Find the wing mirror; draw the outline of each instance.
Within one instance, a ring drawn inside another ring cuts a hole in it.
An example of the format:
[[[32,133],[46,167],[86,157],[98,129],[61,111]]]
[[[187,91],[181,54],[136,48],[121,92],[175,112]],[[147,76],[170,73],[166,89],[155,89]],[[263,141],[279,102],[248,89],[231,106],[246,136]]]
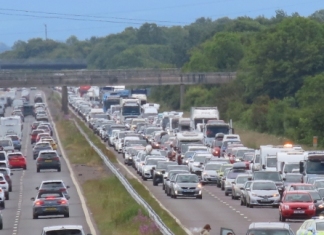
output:
[[[66,186],[66,188],[70,188],[70,186]]]
[[[152,170],[155,170],[155,167],[152,167]]]
[[[161,171],[162,174],[166,174],[165,173],[164,169],[163,171]]]
[[[35,198],[33,197],[32,196],[31,201],[35,201]]]
[[[244,188],[242,187],[239,188],[242,190],[244,190]]]
[[[11,176],[15,174],[11,173],[10,173]]]
[[[232,182],[232,184],[237,184],[234,182]]]
[[[39,190],[39,187],[34,188],[37,190]]]
[[[283,181],[286,181],[286,178],[283,178]]]

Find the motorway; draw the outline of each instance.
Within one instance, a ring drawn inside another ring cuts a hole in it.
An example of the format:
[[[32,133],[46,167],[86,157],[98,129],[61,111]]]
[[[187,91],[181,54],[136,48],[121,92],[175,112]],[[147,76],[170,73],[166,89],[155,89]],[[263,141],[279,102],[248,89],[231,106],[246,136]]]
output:
[[[119,170],[131,172],[133,176],[139,179],[149,190],[158,201],[181,222],[181,224],[193,232],[199,231],[206,223],[210,224],[212,228],[211,234],[219,234],[220,228],[222,227],[234,229],[236,235],[245,234],[250,223],[255,222],[279,222],[279,212],[278,208],[266,207],[249,208],[240,205],[240,200],[232,200],[230,196],[225,196],[225,192],[213,185],[204,185],[203,200],[181,198],[173,199],[167,196],[162,189],[162,185],[154,186],[151,180],[143,181],[141,178],[132,167],[123,165],[123,156],[112,149],[114,148],[106,147],[114,152],[121,165],[125,166]],[[288,221],[294,231],[297,231],[301,225],[302,221]]]
[[[3,215],[4,225],[1,235],[29,235],[40,234],[43,227],[47,226],[62,225],[66,225],[70,224],[75,225],[82,225],[86,233],[90,232],[88,225],[86,221],[84,212],[82,208],[80,199],[72,180],[67,166],[65,160],[61,161],[62,167],[61,172],[46,170],[36,174],[36,166],[35,161],[32,156],[32,147],[29,136],[31,128],[31,124],[34,120],[34,118],[28,115],[25,119],[23,130],[22,150],[20,151],[27,157],[27,170],[12,170],[13,174],[12,178],[13,184],[13,190],[10,194],[10,200],[6,201],[6,208],[2,211]],[[69,193],[71,197],[69,201],[70,205],[70,218],[56,217],[41,217],[38,219],[32,219],[32,203],[31,198],[36,196],[37,192],[35,187],[39,186],[42,180],[54,180],[56,179],[60,179],[70,186]],[[10,115],[12,108],[8,107],[6,112],[6,116]],[[31,95],[30,100],[33,101],[34,91],[31,91]],[[56,135],[52,137],[56,140]]]

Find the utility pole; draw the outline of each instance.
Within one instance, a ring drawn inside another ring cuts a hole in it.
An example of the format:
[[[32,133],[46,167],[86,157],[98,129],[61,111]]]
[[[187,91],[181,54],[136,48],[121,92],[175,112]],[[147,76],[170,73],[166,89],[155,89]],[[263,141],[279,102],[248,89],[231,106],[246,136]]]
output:
[[[45,28],[45,40],[47,40],[47,26],[48,25],[44,24]]]

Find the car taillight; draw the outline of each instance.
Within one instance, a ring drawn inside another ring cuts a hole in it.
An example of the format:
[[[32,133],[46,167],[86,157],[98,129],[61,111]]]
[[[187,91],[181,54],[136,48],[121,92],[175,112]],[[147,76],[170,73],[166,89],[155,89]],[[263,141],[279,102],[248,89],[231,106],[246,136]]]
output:
[[[6,182],[4,181],[0,181],[0,184],[6,184]]]
[[[35,205],[39,206],[44,204],[45,203],[41,200],[39,200],[35,202]]]
[[[61,188],[60,191],[62,192],[66,192],[66,188]]]
[[[65,200],[60,200],[56,202],[60,203],[59,204],[63,205],[67,204],[67,201]]]
[[[59,157],[55,157],[55,158],[52,159],[58,161],[59,161]]]

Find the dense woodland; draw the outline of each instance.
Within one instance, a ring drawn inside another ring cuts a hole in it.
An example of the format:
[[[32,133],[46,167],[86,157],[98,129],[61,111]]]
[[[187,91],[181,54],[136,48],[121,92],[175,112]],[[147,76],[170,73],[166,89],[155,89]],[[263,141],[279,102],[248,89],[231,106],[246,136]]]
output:
[[[275,17],[269,19],[261,16],[254,19],[247,17],[240,17],[236,19],[222,18],[214,21],[206,18],[197,19],[194,23],[186,26],[160,27],[155,24],[146,23],[138,28],[126,28],[123,32],[106,36],[101,38],[93,37],[82,42],[72,35],[65,43],[37,38],[26,41],[17,41],[14,45],[12,50],[0,54],[0,59],[26,59],[30,60],[42,58],[55,59],[86,59],[90,68],[103,69],[142,68],[181,68],[185,71],[238,71],[238,77],[233,83],[217,86],[186,86],[185,103],[185,109],[189,110],[191,106],[218,106],[223,120],[231,119],[251,129],[285,136],[300,143],[310,144],[313,136],[318,136],[320,144],[324,145],[324,107],[322,103],[324,99],[324,10],[320,10],[308,17],[302,17],[297,14],[288,15],[282,11],[277,11]],[[152,99],[171,109],[179,109],[179,86],[164,86],[162,90],[153,86],[151,94]]]

